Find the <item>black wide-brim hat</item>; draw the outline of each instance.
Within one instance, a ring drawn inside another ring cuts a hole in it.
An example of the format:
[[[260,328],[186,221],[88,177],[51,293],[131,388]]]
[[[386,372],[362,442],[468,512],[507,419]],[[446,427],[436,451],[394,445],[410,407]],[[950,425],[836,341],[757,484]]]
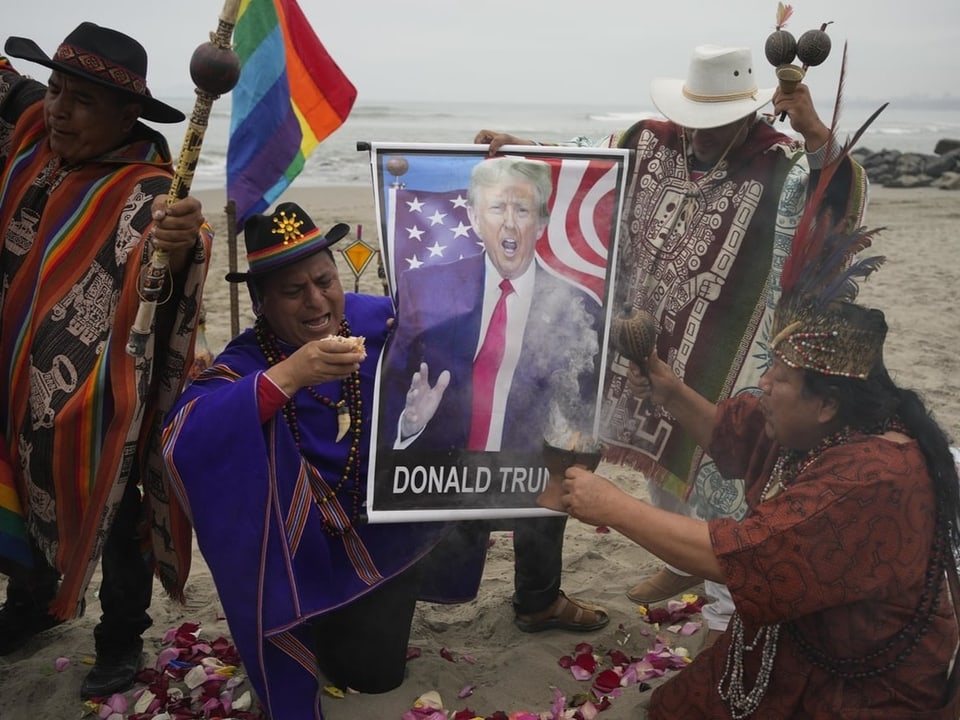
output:
[[[146,85],[147,53],[141,44],[123,33],[88,22],[83,22],[65,38],[51,58],[44,53],[35,42],[27,38],[12,36],[7,39],[4,50],[7,55],[27,60],[72,76],[81,78],[118,91],[142,105],[141,118],[160,123],[176,123],[184,120],[185,116],[181,111],[152,97]]]
[[[241,282],[260,277],[295,263],[328,248],[344,237],[349,231],[349,225],[342,223],[336,224],[325,233],[321,233],[307,213],[297,203],[287,202],[277,206],[272,214],[254,215],[247,219],[244,225],[244,238],[247,254],[248,272],[230,272],[224,278],[229,282]]]

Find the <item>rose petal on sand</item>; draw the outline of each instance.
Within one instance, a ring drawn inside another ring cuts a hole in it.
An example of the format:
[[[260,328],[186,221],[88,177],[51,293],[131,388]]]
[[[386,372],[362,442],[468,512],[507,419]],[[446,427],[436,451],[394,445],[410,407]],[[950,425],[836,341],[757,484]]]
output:
[[[443,704],[442,699],[438,691],[432,690],[420,695],[414,703],[414,709],[423,709],[436,710],[443,709]]]
[[[147,688],[135,702],[134,708],[134,712],[138,714],[145,713],[147,709],[157,696]]]
[[[246,690],[239,696],[241,697],[235,699],[232,704],[232,709],[240,711],[245,711],[249,710],[252,704],[252,699],[250,691]]]
[[[607,655],[614,666],[621,667],[626,667],[631,661],[630,657],[620,650],[614,649],[607,653]]]
[[[466,685],[458,692],[457,697],[461,699],[471,696],[475,690],[476,686],[471,684]]]
[[[566,703],[566,699],[563,693],[557,688],[552,688],[554,697],[551,707],[552,718],[561,718],[565,708]]]
[[[63,672],[64,670],[72,665],[72,661],[66,657],[57,657],[54,662],[54,666],[57,672]]]
[[[574,678],[580,681],[584,681],[589,680],[593,677],[593,673],[581,667],[580,665],[575,664],[570,667],[570,671]]]
[[[106,704],[116,713],[125,713],[128,708],[128,701],[124,694],[115,693],[108,699]]]
[[[183,679],[187,687],[192,690],[202,685],[207,679],[207,674],[205,669],[201,665],[195,666],[187,672]]]
[[[599,713],[599,709],[590,701],[585,701],[578,709],[583,720],[594,720]]]
[[[462,710],[456,711],[450,720],[485,720],[482,716],[477,715],[474,711],[468,708]]]
[[[401,716],[401,720],[447,720],[447,716],[443,709],[442,699],[437,691],[431,690],[418,697],[412,708]]]
[[[596,659],[592,652],[582,652],[575,657],[575,665],[578,666],[592,675],[596,670]]]
[[[162,670],[168,666],[171,661],[177,659],[181,652],[180,648],[169,647],[164,649],[158,654],[155,666],[157,670]]]
[[[593,687],[601,694],[607,694],[620,687],[621,675],[612,669],[607,669],[600,672],[594,680]]]
[[[345,693],[340,689],[334,686],[325,686],[323,689],[326,694],[332,697],[336,698],[341,699],[345,697]]]

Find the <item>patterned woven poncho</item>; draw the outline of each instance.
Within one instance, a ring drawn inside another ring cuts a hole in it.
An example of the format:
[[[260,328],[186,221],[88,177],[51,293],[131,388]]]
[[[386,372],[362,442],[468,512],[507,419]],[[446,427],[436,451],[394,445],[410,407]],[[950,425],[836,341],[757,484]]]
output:
[[[629,305],[649,311],[658,321],[657,352],[689,386],[713,402],[753,388],[770,362],[766,343],[779,288],[779,271],[789,250],[791,234],[802,212],[808,176],[798,144],[758,119],[743,145],[732,151],[717,167],[699,179],[689,179],[678,128],[670,122],[642,121],[622,136],[619,144],[636,150],[621,227],[620,257],[615,290],[619,306]],[[609,447],[607,460],[631,464],[680,498],[687,498],[695,485],[711,507],[710,514],[736,514],[745,510],[742,488],[724,481],[711,461],[672,418],[659,410],[649,415],[626,389],[626,363],[614,354],[608,367],[604,385],[602,437]],[[860,217],[866,184],[861,169],[848,161],[836,178],[841,208]]]

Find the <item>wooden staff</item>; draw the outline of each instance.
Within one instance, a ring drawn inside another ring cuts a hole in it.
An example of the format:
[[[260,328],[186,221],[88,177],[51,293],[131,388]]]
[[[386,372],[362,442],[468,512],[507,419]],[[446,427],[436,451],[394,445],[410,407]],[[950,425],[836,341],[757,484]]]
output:
[[[236,203],[232,199],[227,202],[226,210],[228,234],[227,238],[228,258],[228,268],[231,273],[238,272],[238,247],[236,227]],[[236,337],[239,333],[239,290],[238,283],[229,283],[230,318],[231,338]]]
[[[195,170],[213,102],[222,94],[232,89],[239,78],[240,62],[231,45],[231,39],[241,0],[225,0],[219,19],[217,30],[210,35],[210,41],[199,46],[194,52],[190,62],[190,75],[196,87],[196,100],[167,199],[168,206],[188,195]],[[167,251],[155,247],[150,263],[145,270],[140,289],[140,305],[128,338],[127,353],[135,358],[145,355],[147,340],[151,332],[156,309],[169,271],[169,255]]]

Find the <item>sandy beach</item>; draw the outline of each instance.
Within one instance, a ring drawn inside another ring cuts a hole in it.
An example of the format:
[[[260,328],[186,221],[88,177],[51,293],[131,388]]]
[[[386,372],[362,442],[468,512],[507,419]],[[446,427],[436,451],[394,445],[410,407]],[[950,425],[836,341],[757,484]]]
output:
[[[510,604],[513,568],[511,540],[507,534],[495,534],[479,596],[474,602],[457,606],[418,605],[410,641],[422,654],[408,663],[408,678],[400,688],[385,694],[324,698],[327,720],[399,720],[421,693],[437,690],[448,710],[468,708],[485,717],[498,710],[540,712],[549,710],[555,687],[568,697],[588,691],[591,684],[577,681],[557,661],[581,642],[589,642],[599,656],[614,648],[639,657],[648,651],[656,633],[625,596],[625,589],[660,565],[656,558],[615,533],[603,533],[571,519],[564,544],[564,589],[568,594],[605,605],[611,613],[611,624],[600,632],[583,634],[555,631],[534,635],[521,634],[513,625]],[[899,384],[919,390],[956,445],[960,434],[960,394],[956,379],[960,373],[960,324],[955,313],[960,295],[955,255],[960,214],[960,193],[935,190],[873,188],[866,224],[886,228],[875,244],[876,251],[887,256],[887,264],[862,290],[861,301],[885,310],[891,329],[886,348],[886,362]],[[38,636],[22,650],[0,660],[0,720],[71,720],[89,712],[79,699],[80,684],[94,653],[92,630],[99,617],[96,576],[87,594],[87,615]],[[205,640],[230,636],[212,580],[197,550],[184,606],[173,602],[156,589],[152,610],[155,625],[144,635],[148,665],[156,660],[165,631],[186,622],[199,623]],[[223,192],[197,192],[218,235],[205,295],[208,346],[216,353],[231,337],[230,286],[222,279],[229,266]],[[296,188],[282,198],[302,204],[321,228],[339,222],[363,226],[363,240],[375,244],[378,232],[370,187]],[[632,685],[600,716],[606,720],[644,719],[649,694]],[[599,471],[640,496],[646,491],[636,474],[604,463]],[[670,644],[697,650],[704,632],[684,637],[663,630]],[[373,262],[358,285],[363,292],[382,293]],[[252,318],[244,287],[239,290],[239,327],[248,327]],[[340,257],[344,288],[354,289],[354,277]],[[54,666],[60,656],[72,662],[60,672]],[[460,700],[458,693],[467,686],[475,686],[471,695]],[[246,267],[242,248],[238,260],[241,270]]]

